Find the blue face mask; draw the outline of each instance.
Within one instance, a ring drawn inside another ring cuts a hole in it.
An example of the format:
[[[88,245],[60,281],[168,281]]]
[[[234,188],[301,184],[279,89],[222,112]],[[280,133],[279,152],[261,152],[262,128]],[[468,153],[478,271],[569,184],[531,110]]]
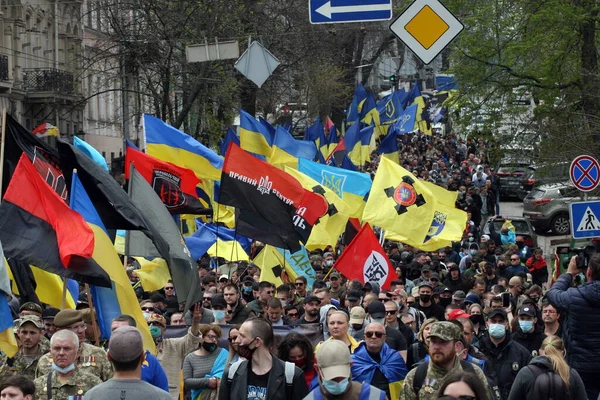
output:
[[[323,386],[325,390],[329,393],[333,395],[339,395],[345,392],[349,385],[349,378],[346,378],[340,382],[338,382],[331,380],[323,380]]]
[[[213,315],[215,319],[215,321],[220,321],[224,319],[225,319],[226,313],[225,311],[221,310],[213,310]]]
[[[161,337],[162,333],[162,331],[160,327],[155,326],[151,326],[150,325],[149,330],[153,339],[157,339]]]
[[[74,363],[64,368],[62,368],[57,365],[53,362],[52,364],[52,368],[53,370],[63,374],[66,374],[74,370],[75,369],[75,365]]]
[[[504,325],[505,324],[490,324],[488,330],[490,336],[496,339],[500,339],[505,336],[506,329]]]
[[[243,289],[243,291],[249,293],[247,292],[252,292],[252,287],[250,286],[244,286]]]
[[[523,321],[519,320],[519,325],[522,331],[525,332],[530,332],[532,329],[533,331],[533,321]]]

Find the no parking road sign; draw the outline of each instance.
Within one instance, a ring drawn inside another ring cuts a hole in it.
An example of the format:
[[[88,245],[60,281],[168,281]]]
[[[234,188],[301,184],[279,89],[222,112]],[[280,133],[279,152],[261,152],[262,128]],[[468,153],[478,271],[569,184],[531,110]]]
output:
[[[594,190],[600,182],[600,165],[596,159],[587,155],[582,155],[575,158],[571,164],[570,169],[570,178],[573,184],[580,190],[586,192]]]

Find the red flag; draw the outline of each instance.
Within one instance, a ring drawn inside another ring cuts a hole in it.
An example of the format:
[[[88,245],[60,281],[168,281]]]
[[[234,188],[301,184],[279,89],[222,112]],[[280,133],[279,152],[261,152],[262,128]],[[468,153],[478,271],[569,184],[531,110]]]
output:
[[[148,155],[128,145],[126,152],[125,159],[125,177],[129,179],[130,163],[134,163],[136,169],[153,188],[168,210],[173,214],[206,214],[212,211],[204,207],[200,202],[196,193],[196,186],[201,182],[193,171],[158,159]]]
[[[349,279],[357,279],[364,283],[369,282],[378,283],[382,289],[390,290],[392,280],[398,279],[397,275],[390,261],[369,225],[365,224],[360,231],[344,251],[333,267]]]
[[[45,182],[24,152],[18,163],[0,206],[0,237],[6,257],[31,264],[50,272],[96,285],[110,287],[111,281],[107,274],[92,258],[95,244],[94,234],[81,215],[69,208],[59,195]]]
[[[283,171],[254,157],[232,142],[226,154],[221,180],[219,203],[235,207],[240,211],[236,228],[239,233],[278,247],[298,248],[300,240],[305,244],[313,226],[328,210],[328,203],[322,195],[305,189],[295,178]]]

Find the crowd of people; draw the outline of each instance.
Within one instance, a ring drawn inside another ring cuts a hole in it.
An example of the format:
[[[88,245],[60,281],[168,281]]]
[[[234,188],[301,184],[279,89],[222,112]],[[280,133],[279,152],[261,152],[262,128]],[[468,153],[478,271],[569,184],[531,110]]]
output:
[[[505,220],[499,232],[481,233],[486,220],[500,215],[497,174],[489,164],[485,142],[436,136],[408,135],[401,137],[401,161],[415,176],[459,192],[456,206],[468,212],[469,218],[462,241],[434,252],[424,252],[401,243],[385,242],[384,247],[398,277],[383,289],[377,283],[349,280],[334,269],[340,247],[311,251],[309,260],[317,278],[311,286],[304,275],[279,285],[260,280],[260,269],[252,263],[202,258],[197,262],[203,299],[186,310],[178,301],[171,280],[160,291],[145,293],[132,264],[128,272],[157,351],[144,350],[142,335],[132,315],[118,315],[112,320],[110,340],[94,344],[95,315],[87,307],[87,295],[81,296],[77,309],[58,309],[31,302],[20,303],[17,295],[11,300],[19,346],[17,355],[0,359],[0,399],[8,399],[212,399],[288,400],[303,399],[458,399],[465,400],[598,399],[600,366],[593,355],[600,351],[600,312],[600,256],[592,256],[584,270],[574,256],[565,272],[551,285],[542,249],[527,247]],[[574,277],[583,274],[588,282],[574,287]],[[369,168],[374,172],[378,163],[376,157]],[[254,242],[253,253],[259,252],[261,244]]]

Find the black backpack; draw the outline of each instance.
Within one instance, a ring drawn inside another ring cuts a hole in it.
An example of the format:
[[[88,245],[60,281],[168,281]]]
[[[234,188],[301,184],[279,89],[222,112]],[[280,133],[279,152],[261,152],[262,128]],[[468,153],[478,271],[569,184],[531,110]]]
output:
[[[533,391],[530,391],[531,399],[528,395],[528,400],[571,400],[570,390],[560,376],[560,375],[551,369],[541,368],[539,366],[531,364],[526,367],[531,370],[534,375]]]

